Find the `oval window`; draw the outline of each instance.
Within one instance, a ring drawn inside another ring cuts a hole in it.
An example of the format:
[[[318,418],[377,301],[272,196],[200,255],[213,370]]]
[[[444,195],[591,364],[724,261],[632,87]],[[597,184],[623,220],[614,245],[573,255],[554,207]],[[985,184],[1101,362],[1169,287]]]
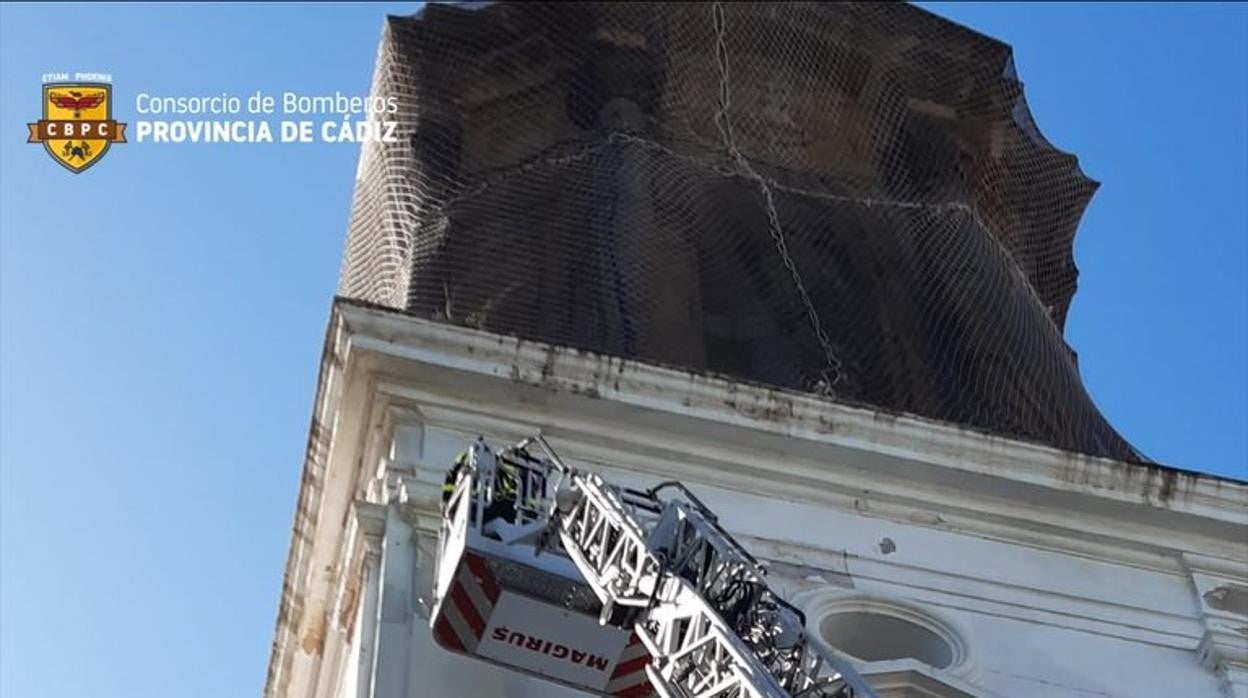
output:
[[[819,620],[819,632],[826,643],[859,659],[868,662],[913,658],[934,668],[946,669],[954,662],[955,650],[944,638],[926,627],[895,616],[861,611],[832,612]]]

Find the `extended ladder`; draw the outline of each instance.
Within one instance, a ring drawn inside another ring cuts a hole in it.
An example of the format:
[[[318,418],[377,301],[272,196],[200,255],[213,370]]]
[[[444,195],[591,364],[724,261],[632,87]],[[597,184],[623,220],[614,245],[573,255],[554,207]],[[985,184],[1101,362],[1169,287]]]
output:
[[[720,527],[714,514],[679,482],[667,482],[645,492],[611,486],[598,476],[567,467],[540,435],[494,455],[481,440],[471,448],[473,471],[493,482],[496,469],[504,466],[519,475],[520,489],[515,494],[521,525],[510,538],[533,540],[536,554],[555,549],[554,533],[558,532],[558,547],[572,560],[602,605],[600,624],[632,629],[652,658],[644,669],[654,690],[665,698],[766,697],[874,698],[874,692],[851,667],[806,634],[803,614],[768,588],[761,565]],[[535,457],[527,448],[536,442],[547,457]],[[673,491],[676,496],[659,498],[663,490]]]

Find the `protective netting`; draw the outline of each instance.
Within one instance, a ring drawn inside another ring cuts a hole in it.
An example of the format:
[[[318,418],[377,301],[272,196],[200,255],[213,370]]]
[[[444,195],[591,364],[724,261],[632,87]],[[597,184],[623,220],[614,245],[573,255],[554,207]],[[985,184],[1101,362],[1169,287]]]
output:
[[[904,4],[528,3],[429,5],[413,18],[390,18],[382,36],[373,95],[398,99],[401,143],[367,145],[363,150],[340,291],[342,295],[461,325],[832,396],[836,399],[922,415],[1077,451],[1126,459],[1139,458],[1091,404],[1061,332],[1077,278],[1072,256],[1072,235],[1096,185],[1081,174],[1075,158],[1052,147],[1031,122],[1008,46]]]

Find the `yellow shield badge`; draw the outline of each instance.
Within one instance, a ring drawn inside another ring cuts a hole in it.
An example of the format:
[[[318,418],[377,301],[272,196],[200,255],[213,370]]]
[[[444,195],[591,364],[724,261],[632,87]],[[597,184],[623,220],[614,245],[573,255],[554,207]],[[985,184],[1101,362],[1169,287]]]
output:
[[[42,143],[49,154],[64,167],[75,173],[81,172],[97,162],[105,154],[112,143],[125,143],[125,124],[112,120],[111,108],[112,104],[111,85],[106,83],[56,83],[43,85],[43,118],[35,123],[28,123],[30,134],[27,143]]]

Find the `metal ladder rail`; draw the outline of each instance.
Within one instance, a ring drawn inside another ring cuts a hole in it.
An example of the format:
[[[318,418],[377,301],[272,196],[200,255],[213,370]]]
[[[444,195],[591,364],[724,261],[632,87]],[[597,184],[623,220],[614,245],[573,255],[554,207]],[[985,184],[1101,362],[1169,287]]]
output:
[[[540,462],[525,450],[534,441],[544,450],[560,480],[554,492],[573,492],[575,504],[553,503],[549,510],[565,551],[580,569],[603,605],[603,622],[617,605],[644,611],[643,622],[637,624],[638,634],[659,666],[646,667],[652,682],[665,696],[803,696],[833,698],[876,698],[874,691],[848,663],[808,637],[804,627],[804,615],[768,588],[761,565],[720,526],[714,513],[680,482],[665,482],[644,493],[611,487],[598,476],[574,471],[564,463],[540,434],[517,445],[514,450],[533,466]],[[758,590],[756,605],[768,610],[763,623],[779,627],[790,643],[780,652],[760,652],[757,627],[752,638],[745,638],[707,598],[708,592],[734,582],[750,583]],[[687,560],[699,554],[710,564],[709,574],[679,575],[679,557]],[[686,543],[683,551],[674,548],[662,561],[650,547],[656,538]],[[663,525],[663,515],[690,528],[682,534],[674,530],[654,535],[653,527]],[[676,487],[687,501],[661,502],[655,493],[667,487]],[[652,519],[660,519],[645,529],[637,519]]]
[[[572,485],[580,494],[572,508],[561,517],[561,536],[564,550],[581,570],[604,606],[604,619],[618,606],[647,610],[634,629],[655,661],[645,669],[654,688],[665,698],[711,698],[717,696],[737,696],[755,698],[787,698],[788,694],[758,663],[747,645],[729,628],[694,587],[679,577],[663,575],[663,566],[647,545],[644,531],[626,512],[618,498],[596,475],[573,474]]]
[[[669,502],[659,526],[668,528],[656,532],[651,541],[671,541],[673,550],[668,551],[668,568],[686,576],[704,598],[717,599],[734,584],[753,592],[748,611],[742,619],[723,605],[710,604],[736,632],[786,691],[794,695],[875,697],[872,689],[849,664],[813,641],[805,631],[804,614],[777,595],[767,586],[762,568],[755,559],[720,526],[711,512],[681,486],[693,503]]]

